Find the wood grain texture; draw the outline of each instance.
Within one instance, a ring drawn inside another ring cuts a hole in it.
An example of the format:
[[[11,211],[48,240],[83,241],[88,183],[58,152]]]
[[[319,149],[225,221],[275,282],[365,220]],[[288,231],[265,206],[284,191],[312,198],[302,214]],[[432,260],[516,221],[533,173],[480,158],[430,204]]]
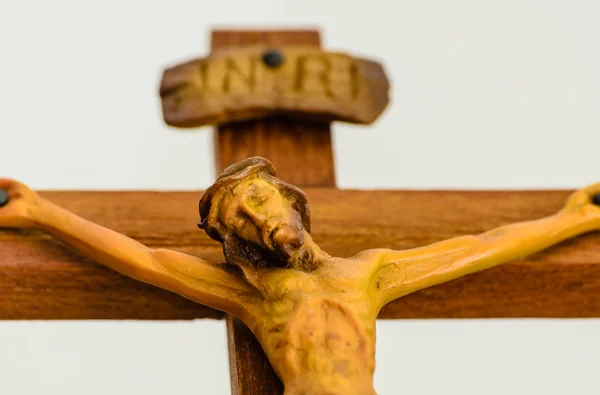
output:
[[[216,133],[217,165],[220,170],[224,170],[227,166],[252,156],[260,156],[268,158],[276,166],[278,176],[286,180],[295,180],[292,184],[303,186],[329,186],[335,183],[335,175],[329,124],[313,123],[300,123],[282,119],[274,119],[267,122],[259,122],[253,121],[230,125],[220,126]],[[307,162],[314,165],[307,169]]]
[[[228,166],[251,156],[262,156],[269,159],[277,169],[279,177],[293,184],[301,186],[335,186],[335,174],[329,121],[295,121],[291,119],[276,118],[262,121],[252,121],[222,125],[217,128],[215,134],[215,145],[216,167],[218,174]],[[214,31],[212,35],[212,49],[216,51],[228,48],[258,45],[279,46],[309,46],[320,47],[319,33],[315,31],[231,31]]]
[[[217,51],[204,58],[197,59],[166,69],[163,74],[160,90],[164,120],[167,124],[178,127],[195,127],[248,120],[254,120],[280,115],[286,118],[322,120],[369,124],[376,120],[386,107],[389,101],[388,93],[389,83],[382,66],[374,61],[358,58],[339,52],[325,52],[313,46],[285,46],[262,45]],[[262,59],[268,53],[279,55],[283,61],[278,65],[270,65]]]
[[[337,256],[350,256],[365,249],[382,247],[400,249],[416,247],[458,236],[477,233],[506,224],[540,218],[555,212],[563,205],[568,191],[506,192],[418,192],[396,191],[346,191],[324,188],[305,188],[312,210],[312,233],[316,242],[326,251]],[[189,319],[207,317],[219,318],[220,314],[172,294],[128,279],[70,252],[66,247],[41,233],[30,231],[0,230],[0,319]],[[407,318],[600,317],[600,234],[592,233],[561,244],[542,253],[415,293],[387,305],[381,313],[381,318]],[[143,192],[45,192],[43,196],[86,218],[130,236],[152,247],[164,247],[216,260],[222,260],[221,246],[195,227],[198,217],[196,209],[201,192],[167,193]]]

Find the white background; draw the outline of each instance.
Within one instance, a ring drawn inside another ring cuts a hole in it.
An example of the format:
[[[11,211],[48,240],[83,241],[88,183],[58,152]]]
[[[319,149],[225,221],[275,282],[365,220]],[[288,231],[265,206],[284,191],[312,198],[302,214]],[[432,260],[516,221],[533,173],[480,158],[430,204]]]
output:
[[[266,1],[68,1],[0,0],[0,176],[15,177],[39,189],[140,189],[195,190],[210,186],[214,173],[210,128],[182,132],[163,125],[157,91],[162,68],[207,53],[211,27],[321,27],[324,46],[383,61],[393,85],[391,106],[374,126],[333,125],[338,183],[342,188],[499,189],[574,188],[600,180],[600,23],[600,1],[429,1]],[[229,386],[224,326],[222,322],[200,321],[180,323],[94,322],[0,322],[0,394],[35,394],[228,394]],[[545,320],[379,322],[376,386],[380,394],[600,394],[600,322],[596,320],[549,321]]]

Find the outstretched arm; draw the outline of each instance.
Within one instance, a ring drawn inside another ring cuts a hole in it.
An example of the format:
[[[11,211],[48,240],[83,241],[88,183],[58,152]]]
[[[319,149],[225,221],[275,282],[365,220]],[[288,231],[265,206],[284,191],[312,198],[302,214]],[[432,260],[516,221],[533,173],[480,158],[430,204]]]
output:
[[[242,279],[211,262],[172,251],[151,249],[126,236],[88,221],[40,197],[24,185],[14,181],[0,179],[0,188],[9,191],[9,203],[0,209],[0,227],[19,228],[33,228],[43,230],[88,257],[127,276],[177,293],[202,304],[237,315],[243,314],[243,305],[246,297],[251,293],[251,289]]]
[[[417,290],[454,279],[469,273],[480,271],[533,253],[580,234],[600,229],[600,207],[593,197],[600,194],[600,184],[596,184],[573,193],[564,208],[554,215],[537,220],[504,226],[484,233],[480,235],[460,237],[423,247],[405,251],[383,251],[381,257],[381,266],[374,278],[376,291],[380,298],[381,307],[392,300]]]

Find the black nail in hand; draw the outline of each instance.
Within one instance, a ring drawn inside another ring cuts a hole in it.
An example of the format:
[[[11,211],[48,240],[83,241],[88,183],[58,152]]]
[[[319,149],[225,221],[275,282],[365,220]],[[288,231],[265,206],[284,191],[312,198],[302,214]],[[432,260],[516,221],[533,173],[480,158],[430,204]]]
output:
[[[2,189],[0,189],[0,207],[3,207],[8,204],[9,200],[9,195],[7,191]]]

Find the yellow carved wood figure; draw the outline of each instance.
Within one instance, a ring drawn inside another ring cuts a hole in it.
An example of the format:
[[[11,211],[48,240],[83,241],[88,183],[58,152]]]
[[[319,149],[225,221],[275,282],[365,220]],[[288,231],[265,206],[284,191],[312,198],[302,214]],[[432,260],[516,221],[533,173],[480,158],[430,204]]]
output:
[[[558,213],[542,219],[506,226],[475,236],[461,237],[414,249],[399,251],[384,249],[367,250],[349,258],[332,257],[318,247],[310,237],[310,217],[308,204],[303,191],[276,178],[273,166],[264,158],[251,158],[229,167],[205,193],[200,202],[200,226],[213,238],[223,243],[226,263],[217,263],[173,251],[150,249],[123,235],[89,222],[45,200],[22,184],[9,180],[0,180],[0,189],[8,190],[9,202],[0,211],[0,227],[41,229],[99,262],[123,274],[174,292],[200,303],[237,316],[253,331],[285,386],[286,395],[331,395],[374,394],[373,383],[375,347],[375,323],[379,310],[387,303],[412,292],[527,255],[583,233],[600,229],[600,183],[575,192]]]

